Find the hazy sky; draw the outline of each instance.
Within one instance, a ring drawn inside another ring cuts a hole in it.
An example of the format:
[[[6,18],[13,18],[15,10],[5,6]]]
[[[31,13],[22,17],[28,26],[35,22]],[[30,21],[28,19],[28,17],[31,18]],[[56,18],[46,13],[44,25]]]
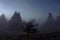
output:
[[[9,18],[13,15],[13,14],[16,10],[17,11],[21,13],[22,18],[26,20],[32,18],[41,19],[48,16],[48,12],[51,12],[53,15],[54,16],[60,15],[60,0],[0,0],[0,15],[2,15],[4,13],[8,19]]]

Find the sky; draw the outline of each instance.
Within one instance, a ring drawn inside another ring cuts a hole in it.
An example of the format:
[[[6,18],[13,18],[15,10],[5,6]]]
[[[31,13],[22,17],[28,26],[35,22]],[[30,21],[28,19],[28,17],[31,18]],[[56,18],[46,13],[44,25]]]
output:
[[[12,15],[13,15],[15,11],[20,12],[21,16],[23,20],[34,19],[40,19],[41,20],[47,17],[49,12],[51,12],[52,13],[54,17],[59,16],[60,16],[60,0],[0,0],[0,15],[5,14],[6,18],[9,19],[10,19]]]

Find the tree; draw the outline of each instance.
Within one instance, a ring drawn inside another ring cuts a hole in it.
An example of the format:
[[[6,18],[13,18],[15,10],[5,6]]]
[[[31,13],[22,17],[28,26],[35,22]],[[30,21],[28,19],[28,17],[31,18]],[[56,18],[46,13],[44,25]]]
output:
[[[25,30],[27,31],[27,36],[29,36],[29,34],[31,31],[34,32],[32,31],[36,32],[34,31],[38,30],[33,28],[39,24],[36,24],[34,19],[26,23],[26,27],[27,26]],[[34,25],[34,23],[35,23],[35,24]]]

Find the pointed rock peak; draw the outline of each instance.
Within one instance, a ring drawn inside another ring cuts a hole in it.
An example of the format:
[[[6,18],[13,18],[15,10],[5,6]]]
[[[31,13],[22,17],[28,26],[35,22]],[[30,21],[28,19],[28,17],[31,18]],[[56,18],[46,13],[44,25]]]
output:
[[[20,12],[18,12],[18,16],[20,16]]]
[[[0,16],[2,17],[0,18],[6,19],[4,14]]]
[[[18,12],[18,13],[18,18],[22,19],[21,18],[20,12]]]
[[[51,15],[50,11],[48,15],[51,17],[52,17],[52,13]]]
[[[14,17],[18,16],[17,12],[16,10],[12,17]]]
[[[5,17],[4,13],[2,16],[1,14],[1,17]]]
[[[60,19],[60,16],[57,16],[57,19]]]
[[[17,11],[16,10],[10,20],[12,20],[18,17]]]
[[[56,20],[60,20],[60,16],[57,16]]]
[[[17,11],[14,12],[17,13]]]
[[[14,15],[17,15],[17,11],[15,11]]]
[[[4,14],[2,16],[1,14],[0,21],[3,22],[7,22],[7,20]]]

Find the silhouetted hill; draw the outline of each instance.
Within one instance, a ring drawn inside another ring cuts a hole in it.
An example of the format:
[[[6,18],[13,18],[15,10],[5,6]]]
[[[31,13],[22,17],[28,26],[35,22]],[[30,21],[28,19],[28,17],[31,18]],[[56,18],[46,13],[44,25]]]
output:
[[[1,33],[6,31],[7,27],[7,21],[4,14],[1,16],[0,17],[0,31]]]
[[[55,31],[54,26],[55,20],[50,12],[46,22],[42,25],[40,29],[42,29],[40,31],[44,33],[53,32]]]
[[[57,16],[56,21],[54,18],[51,13],[49,13],[47,19],[42,25],[40,29],[40,31],[38,31],[36,27],[40,24],[35,23],[35,20],[31,20],[28,22],[23,22],[21,16],[19,12],[17,14],[17,11],[16,10],[14,14],[9,21],[8,23],[7,21],[4,14],[1,16],[0,17],[0,35],[3,39],[3,36],[6,40],[9,36],[9,39],[19,39],[17,40],[22,39],[28,39],[28,38],[36,40],[35,39],[35,38],[38,39],[42,40],[40,39],[44,40],[43,39],[49,40],[48,39],[60,37],[60,16]],[[6,32],[5,33],[5,31],[6,31]],[[1,34],[2,34],[2,35],[1,36]]]
[[[14,34],[12,33],[17,34],[22,34],[22,33],[24,29],[22,22],[22,20],[20,16],[20,13],[15,12],[14,14],[8,23],[9,30],[9,34],[10,33]]]

